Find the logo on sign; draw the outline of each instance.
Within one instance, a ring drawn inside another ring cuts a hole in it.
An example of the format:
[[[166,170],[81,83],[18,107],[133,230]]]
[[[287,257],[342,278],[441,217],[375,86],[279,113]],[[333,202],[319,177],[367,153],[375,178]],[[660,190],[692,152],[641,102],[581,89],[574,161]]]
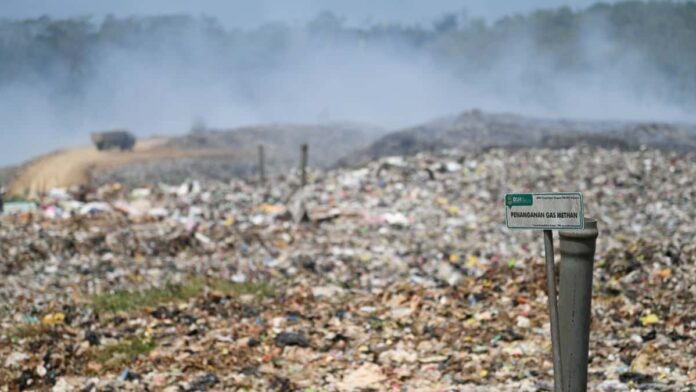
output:
[[[533,205],[533,194],[507,194],[506,197],[506,204],[508,207],[517,206],[529,206]]]

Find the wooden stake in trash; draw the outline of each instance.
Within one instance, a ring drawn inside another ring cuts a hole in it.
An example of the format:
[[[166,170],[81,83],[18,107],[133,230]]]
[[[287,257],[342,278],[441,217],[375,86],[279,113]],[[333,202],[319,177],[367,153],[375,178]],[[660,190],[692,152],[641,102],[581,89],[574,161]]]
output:
[[[301,174],[301,185],[304,187],[307,183],[307,175],[306,170],[308,158],[308,146],[306,143],[301,145],[301,164],[300,168]]]
[[[562,392],[562,374],[563,376],[560,340],[560,333],[558,313],[554,255],[553,240],[553,235],[551,230],[543,230],[544,236],[545,256],[547,277],[548,304],[550,319],[550,325],[552,342],[554,375],[554,388],[555,392]]]
[[[265,167],[264,146],[262,145],[258,145],[258,158],[259,160],[258,164],[259,176],[259,180],[262,185],[265,184]]]

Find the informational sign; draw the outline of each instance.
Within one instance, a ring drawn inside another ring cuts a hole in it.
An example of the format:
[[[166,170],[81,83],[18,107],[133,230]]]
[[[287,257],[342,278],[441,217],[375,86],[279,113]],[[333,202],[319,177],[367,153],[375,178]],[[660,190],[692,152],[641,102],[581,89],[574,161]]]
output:
[[[517,193],[505,195],[505,214],[507,228],[514,229],[552,230],[565,229],[584,229],[583,203],[582,194],[577,192],[568,193]]]

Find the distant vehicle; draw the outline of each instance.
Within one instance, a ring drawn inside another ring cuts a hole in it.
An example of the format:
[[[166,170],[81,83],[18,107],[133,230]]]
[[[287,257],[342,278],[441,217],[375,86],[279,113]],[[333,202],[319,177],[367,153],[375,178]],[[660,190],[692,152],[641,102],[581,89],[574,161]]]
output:
[[[118,149],[122,151],[127,150],[132,150],[137,139],[129,132],[125,130],[111,130],[113,131],[95,132],[91,134],[92,141],[98,150],[102,151],[103,150]]]

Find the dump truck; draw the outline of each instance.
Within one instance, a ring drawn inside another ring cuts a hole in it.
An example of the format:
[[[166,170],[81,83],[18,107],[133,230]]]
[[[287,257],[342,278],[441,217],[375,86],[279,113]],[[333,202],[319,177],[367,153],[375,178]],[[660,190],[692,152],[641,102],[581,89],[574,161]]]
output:
[[[91,136],[92,141],[98,150],[102,151],[103,150],[118,149],[122,151],[126,150],[130,150],[135,146],[136,138],[131,133],[125,130],[110,130],[112,131],[96,132],[92,133]]]

